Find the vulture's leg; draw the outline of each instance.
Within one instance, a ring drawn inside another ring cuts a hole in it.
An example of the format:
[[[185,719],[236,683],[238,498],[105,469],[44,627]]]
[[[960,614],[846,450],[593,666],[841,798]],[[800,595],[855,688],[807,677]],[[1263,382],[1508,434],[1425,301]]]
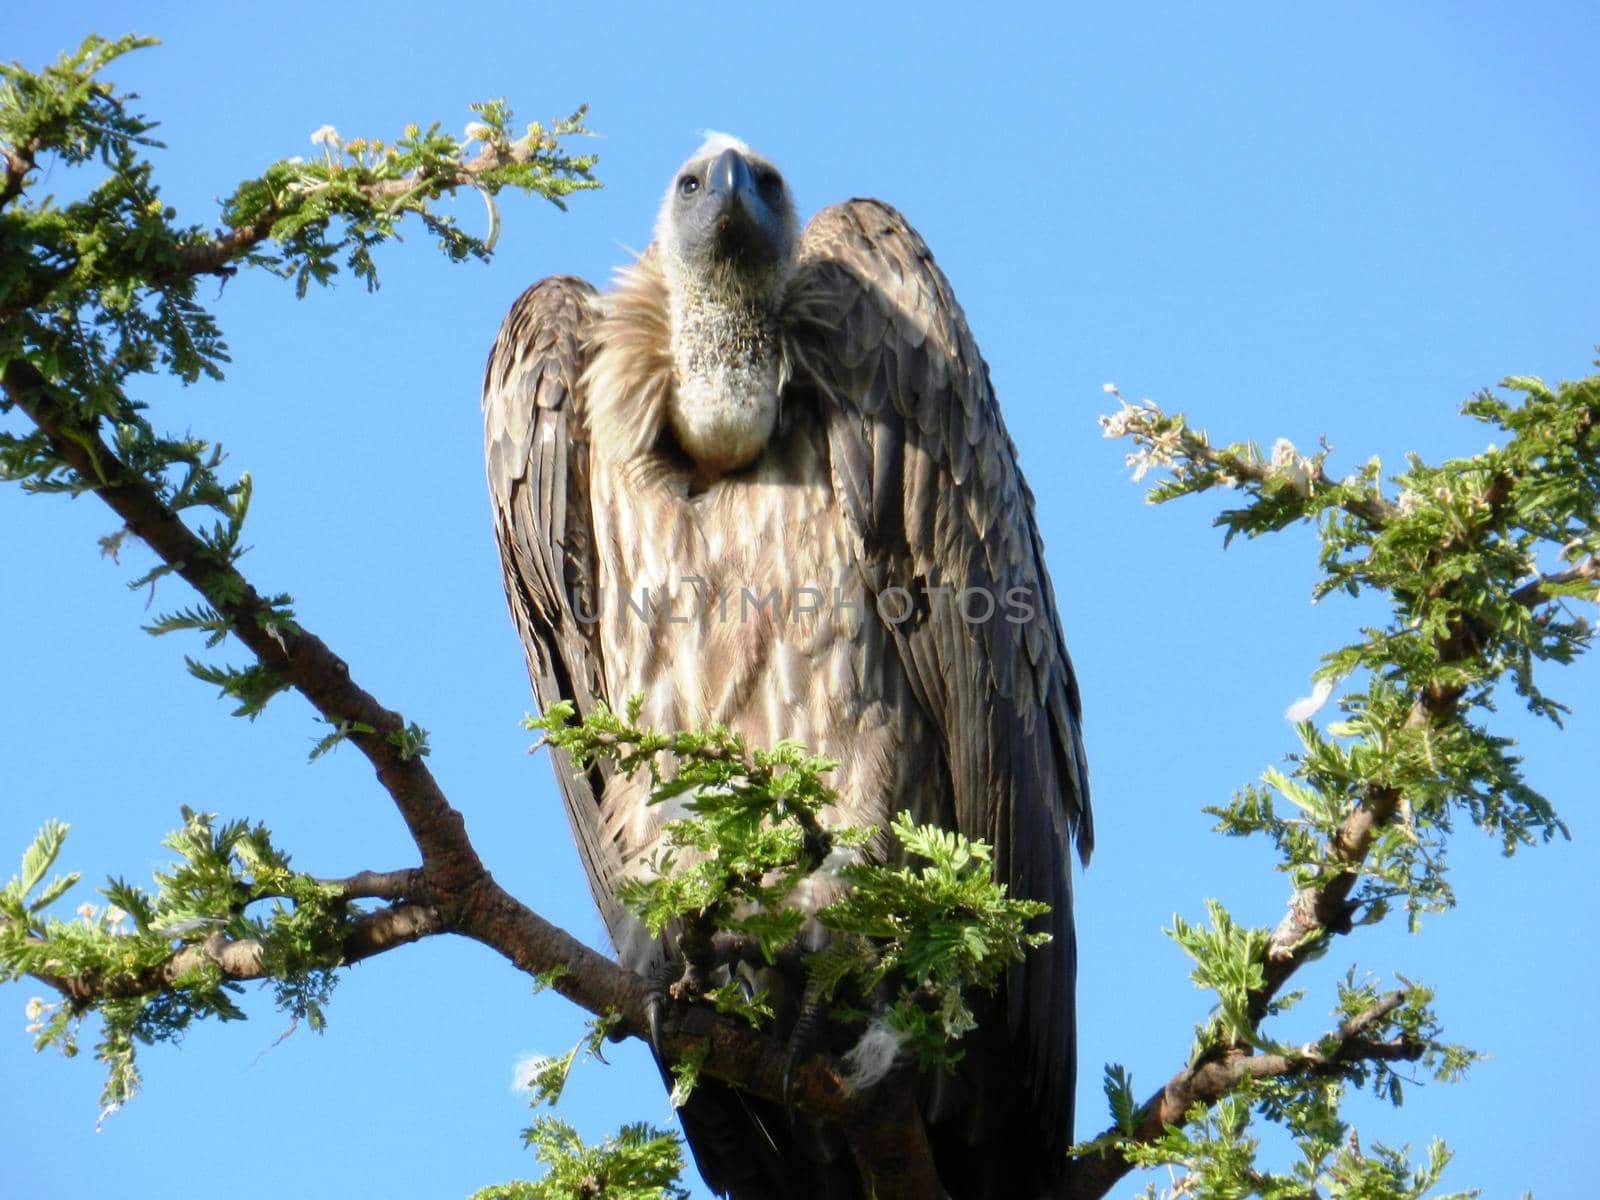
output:
[[[678,934],[677,945],[682,961],[681,975],[669,990],[676,999],[693,999],[712,987],[711,977],[718,965],[714,940],[715,930],[711,919],[702,916],[698,919],[691,918],[685,921]]]

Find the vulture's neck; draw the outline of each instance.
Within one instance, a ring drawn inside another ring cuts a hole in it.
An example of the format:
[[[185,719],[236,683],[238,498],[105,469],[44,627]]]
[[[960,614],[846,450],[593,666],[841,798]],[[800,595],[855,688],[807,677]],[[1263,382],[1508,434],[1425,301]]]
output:
[[[697,482],[701,487],[754,461],[770,439],[778,418],[780,392],[785,376],[782,330],[783,277],[757,281],[669,271],[671,345],[676,387],[669,414],[679,444],[696,465]]]

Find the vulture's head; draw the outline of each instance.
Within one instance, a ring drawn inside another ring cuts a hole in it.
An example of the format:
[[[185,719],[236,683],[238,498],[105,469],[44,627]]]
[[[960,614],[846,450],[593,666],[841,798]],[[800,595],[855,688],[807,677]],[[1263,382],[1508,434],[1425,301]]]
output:
[[[799,222],[786,183],[771,162],[728,135],[713,134],[673,176],[658,216],[651,255],[666,286],[674,376],[665,411],[678,445],[693,462],[696,486],[703,487],[757,460],[775,429],[786,368],[782,314],[799,238]]]
[[[674,173],[658,216],[654,240],[670,276],[692,276],[698,281],[725,280],[741,291],[776,295],[788,275],[797,242],[799,222],[788,188],[778,168],[739,140],[723,134],[711,134],[696,153]]]

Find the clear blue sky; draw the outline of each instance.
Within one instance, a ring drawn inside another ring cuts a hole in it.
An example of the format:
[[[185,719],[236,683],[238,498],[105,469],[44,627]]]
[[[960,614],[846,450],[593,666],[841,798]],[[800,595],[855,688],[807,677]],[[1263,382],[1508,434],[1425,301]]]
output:
[[[1282,710],[1361,615],[1347,603],[1308,604],[1314,549],[1302,533],[1222,551],[1205,504],[1150,510],[1094,424],[1105,381],[1190,414],[1218,436],[1334,443],[1334,465],[1479,450],[1490,435],[1454,415],[1458,401],[1507,374],[1586,375],[1600,331],[1597,230],[1600,12],[1592,4],[813,6],[770,15],[753,6],[428,5],[401,0],[352,18],[332,3],[210,10],[145,2],[135,28],[166,40],[115,69],[163,125],[159,175],[185,218],[211,220],[217,198],[273,157],[308,153],[317,126],[388,138],[409,120],[465,124],[467,101],[505,94],[528,120],[590,102],[605,191],[576,198],[570,213],[509,198],[493,265],[448,267],[420,231],[384,255],[378,296],[348,284],[300,302],[272,279],[235,279],[217,301],[235,358],[226,384],[148,390],[164,424],[220,439],[257,484],[246,570],[265,590],[293,592],[301,619],[346,657],[362,684],[433,732],[433,765],[501,882],[584,938],[602,940],[544,761],[525,756],[527,684],[502,597],[481,475],[477,382],[500,315],[524,285],[555,271],[601,280],[645,243],[664,181],[707,127],[734,131],[783,165],[805,213],[849,195],[881,196],[904,210],[940,258],[984,350],[1032,487],[1085,700],[1100,848],[1079,885],[1082,1132],[1100,1128],[1099,1064],[1125,1062],[1143,1094],[1177,1067],[1206,1005],[1160,927],[1217,895],[1244,921],[1275,923],[1286,893],[1262,849],[1211,837],[1201,812],[1293,748]],[[158,1196],[203,1173],[243,1200],[298,1193],[443,1198],[534,1170],[515,1135],[528,1114],[509,1084],[517,1057],[568,1047],[580,1016],[476,945],[439,940],[356,967],[337,991],[326,1036],[291,1035],[263,996],[246,1026],[204,1028],[145,1055],[146,1093],[96,1134],[97,1064],[33,1057],[22,1029],[28,985],[0,994],[0,1194]],[[117,567],[96,550],[115,522],[94,500],[32,499],[0,489],[0,740],[6,764],[0,843],[9,858],[49,815],[73,823],[65,858],[89,877],[148,875],[180,804],[268,821],[305,869],[329,875],[410,864],[414,852],[365,763],[349,750],[308,767],[316,727],[304,702],[284,697],[250,727],[183,672],[185,644],[139,633],[150,612],[190,602],[168,583],[151,607],[122,586],[147,560],[135,550]],[[1554,686],[1578,711],[1561,737],[1509,715],[1538,784],[1570,822],[1575,839],[1504,861],[1481,834],[1461,832],[1453,861],[1461,906],[1411,939],[1398,924],[1342,943],[1302,981],[1313,991],[1293,1029],[1314,1032],[1335,978],[1351,963],[1435,983],[1449,1034],[1492,1053],[1463,1087],[1414,1087],[1402,1112],[1355,1104],[1366,1142],[1448,1139],[1459,1155],[1448,1179],[1496,1195],[1570,1196],[1592,1170],[1588,1075],[1596,1053],[1594,748],[1600,738],[1600,687],[1588,662]],[[613,1067],[581,1070],[559,1111],[591,1136],[668,1110],[642,1051],[619,1047]],[[90,30],[123,32],[130,6],[80,2],[69,12],[16,4],[0,21],[0,55],[38,66]]]

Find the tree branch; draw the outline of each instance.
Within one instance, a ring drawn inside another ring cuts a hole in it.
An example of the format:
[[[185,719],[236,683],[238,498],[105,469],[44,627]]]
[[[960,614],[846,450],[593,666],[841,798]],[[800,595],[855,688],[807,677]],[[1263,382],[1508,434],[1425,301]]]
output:
[[[76,1008],[83,1009],[108,1000],[137,997],[176,990],[184,978],[209,963],[226,981],[241,982],[269,978],[264,944],[256,938],[231,940],[218,930],[199,944],[185,946],[160,963],[132,972],[99,977],[89,974],[70,976],[48,971],[29,972],[32,977],[56,990]],[[355,918],[341,945],[341,965],[348,965],[406,944],[447,931],[441,915],[432,907],[403,902]],[[43,939],[32,938],[35,945],[45,945]]]
[[[342,898],[349,900],[358,899],[380,899],[393,901],[418,898],[424,885],[424,873],[416,867],[388,872],[362,871],[342,879],[319,881],[339,888]]]
[[[1169,467],[1177,479],[1185,479],[1187,464],[1196,464],[1219,485],[1238,488],[1243,481],[1263,489],[1274,485],[1291,487],[1303,497],[1319,489],[1325,492],[1338,485],[1328,476],[1319,458],[1302,458],[1285,442],[1283,459],[1275,452],[1272,461],[1263,460],[1253,446],[1240,451],[1213,448],[1204,433],[1191,430],[1179,417],[1175,428],[1162,428],[1162,411],[1150,404],[1130,405],[1124,399],[1119,413],[1099,418],[1106,438],[1128,436],[1144,449],[1129,457],[1129,465],[1136,465],[1135,481],[1153,466]],[[1375,530],[1402,514],[1400,509],[1374,490],[1363,496],[1341,496],[1338,507]]]
[[[259,214],[250,224],[219,232],[209,241],[183,247],[179,256],[182,269],[191,274],[232,275],[236,269],[230,263],[271,236],[272,227],[293,207],[274,203]],[[378,180],[358,186],[358,190],[371,199],[393,197],[424,191],[430,199],[461,186],[474,185],[483,173],[516,161],[493,146],[484,146],[476,156],[451,173],[429,176],[413,175],[403,179]]]
[[[55,387],[29,362],[17,358],[6,363],[0,381],[7,396],[42,429],[56,455],[79,475],[137,536],[213,605],[256,658],[298,690],[329,723],[368,727],[374,732],[347,735],[369,761],[394,801],[422,856],[431,887],[446,893],[466,885],[485,870],[466,836],[462,817],[450,804],[420,757],[403,749],[406,722],[351,679],[348,666],[311,632],[278,620],[256,589],[233,566],[217,561],[206,545],[161,498],[152,485],[124,466],[95,428],[74,429],[69,406],[57,398]]]
[[[888,1080],[878,1093],[884,1101],[842,1123],[843,1132],[861,1174],[863,1194],[878,1200],[948,1200],[948,1195],[937,1175],[912,1078],[906,1077]]]
[[[1248,1047],[1230,1047],[1175,1074],[1137,1109],[1132,1133],[1112,1125],[1094,1140],[1107,1145],[1100,1153],[1074,1159],[1064,1195],[1071,1200],[1094,1200],[1105,1195],[1132,1168],[1117,1148],[1119,1142],[1153,1143],[1169,1128],[1182,1126],[1195,1104],[1212,1105],[1248,1080],[1337,1075],[1355,1062],[1419,1061],[1428,1050],[1427,1042],[1406,1034],[1380,1041],[1365,1034],[1405,1002],[1405,994],[1397,991],[1385,996],[1317,1041],[1293,1053],[1258,1053]]]
[[[35,156],[41,143],[37,136],[19,145],[4,147],[5,163],[5,174],[4,183],[0,185],[0,209],[11,201],[23,190],[27,175],[36,168]]]
[[[416,897],[363,921],[345,957],[348,963],[427,934],[456,931],[488,945],[530,976],[562,969],[550,986],[593,1014],[616,1013],[622,1033],[643,1038],[649,1029],[650,987],[644,980],[547,921],[500,887],[483,865],[466,834],[464,823],[420,758],[401,750],[405,721],[352,681],[347,665],[317,637],[296,625],[285,629],[253,586],[230,565],[221,564],[148,483],[123,465],[95,429],[69,428],[66,407],[49,381],[25,360],[12,360],[0,376],[6,395],[46,433],[53,450],[154,552],[207,598],[256,658],[296,688],[330,724],[368,725],[374,732],[347,735],[373,765],[423,856],[417,872],[362,873],[342,882],[350,895]],[[671,1058],[707,1046],[702,1070],[745,1091],[849,1128],[877,1128],[884,1136],[853,1146],[858,1162],[871,1179],[934,1179],[925,1137],[909,1126],[899,1107],[909,1102],[892,1083],[851,1094],[831,1060],[816,1054],[795,1069],[792,1087],[784,1088],[788,1047],[705,1005],[674,1005],[663,1027],[662,1050]],[[205,957],[232,979],[262,978],[259,945],[214,939],[183,951],[120,994],[162,990]],[[925,1189],[880,1195],[933,1196]]]
[[[1532,608],[1550,598],[1545,592],[1544,588],[1583,581],[1600,580],[1600,556],[1591,555],[1565,570],[1537,578],[1519,587],[1510,597],[1513,601],[1526,607]]]
[[[1248,1078],[1337,1073],[1343,1064],[1359,1059],[1417,1059],[1428,1049],[1410,1036],[1380,1043],[1360,1035],[1403,1001],[1397,992],[1333,1033],[1337,1048],[1327,1054],[1306,1050],[1294,1055],[1261,1055],[1248,1045],[1218,1041],[1143,1103],[1131,1136],[1114,1127],[1096,1140],[1109,1143],[1098,1155],[1076,1159],[1069,1172],[1066,1195],[1076,1200],[1102,1196],[1133,1167],[1117,1144],[1154,1142],[1168,1126],[1181,1127],[1194,1104],[1212,1104]],[[1371,783],[1325,846],[1316,878],[1291,894],[1285,914],[1267,940],[1262,984],[1247,994],[1249,1028],[1257,1029],[1285,984],[1303,964],[1324,951],[1329,937],[1351,931],[1356,905],[1350,900],[1377,835],[1399,814],[1405,797],[1398,787]],[[1107,436],[1130,436],[1144,450],[1129,459],[1142,470],[1162,465],[1195,490],[1216,486],[1292,487],[1302,498],[1337,487],[1318,459],[1303,459],[1285,442],[1269,464],[1254,453],[1212,449],[1204,434],[1164,421],[1158,409],[1125,404],[1120,413],[1101,419]],[[1410,731],[1454,720],[1465,687],[1433,678],[1418,688],[1403,726]],[[1374,489],[1364,495],[1340,495],[1337,506],[1377,534],[1404,513]],[[1511,593],[1511,598],[1530,608],[1544,599],[1543,587],[1600,575],[1593,557],[1568,571],[1532,581]],[[1500,470],[1487,478],[1475,507],[1486,522],[1496,520],[1510,500],[1516,481]],[[1435,640],[1440,665],[1463,662],[1477,650],[1472,630],[1457,626]],[[1476,529],[1458,527],[1430,553],[1437,559],[1462,549],[1477,535]]]
[[[923,1200],[941,1195],[912,1090],[905,1079],[894,1075],[873,1089],[850,1092],[831,1057],[817,1053],[800,1062],[786,1091],[784,1078],[790,1052],[786,1043],[756,1032],[740,1019],[722,1015],[706,1004],[670,1004],[662,1025],[661,1048],[668,1062],[704,1046],[703,1072],[755,1096],[794,1107],[820,1120],[836,1123],[846,1135],[864,1179],[876,1180],[881,1200]],[[552,989],[591,1013],[617,1015],[622,1032],[641,1038],[647,1036],[652,988],[647,981],[582,943],[529,909],[487,875],[462,901],[459,931],[499,952],[525,973],[536,976],[558,964],[564,969],[548,982]]]
[[[550,988],[594,1014],[615,1013],[626,1033],[642,1037],[648,1033],[652,988],[644,979],[576,939],[523,904],[486,874],[461,902],[457,930],[502,954],[519,970],[536,976],[558,964],[563,970],[550,980]],[[782,1102],[787,1045],[755,1032],[741,1020],[722,1016],[706,1004],[669,1004],[663,1025],[662,1048],[669,1059],[679,1057],[704,1042],[709,1049],[701,1070],[754,1094]],[[838,1119],[852,1106],[839,1074],[823,1056],[808,1058],[797,1070],[791,1095],[797,1106],[822,1119]]]
[[[1205,463],[1222,472],[1263,485],[1283,477],[1283,465],[1277,463],[1257,462],[1227,451],[1216,451],[1196,435],[1190,435],[1193,439],[1192,452]],[[1401,514],[1401,510],[1376,492],[1365,496],[1342,498],[1338,506],[1373,529],[1377,529]],[[1328,490],[1336,486],[1336,481],[1328,476],[1321,462],[1311,459],[1301,461],[1302,465],[1314,468],[1315,474],[1308,474],[1308,488]]]
[[[1321,949],[1324,935],[1349,932],[1354,914],[1349,897],[1359,879],[1361,867],[1379,830],[1393,820],[1404,800],[1399,788],[1373,785],[1369,787],[1326,848],[1329,866],[1323,867],[1316,881],[1291,895],[1287,912],[1269,937],[1264,986],[1250,994],[1249,1016],[1255,1026],[1265,1017],[1270,1002],[1297,968]],[[1456,716],[1457,706],[1465,690],[1461,685],[1440,683],[1436,678],[1418,692],[1403,726],[1412,730],[1445,724]],[[1441,665],[1463,661],[1473,654],[1477,641],[1464,630],[1452,630],[1449,635],[1435,639]],[[1478,501],[1491,520],[1510,498],[1514,482],[1502,472],[1490,477]],[[1434,552],[1441,558],[1462,548],[1474,534],[1459,528]],[[1544,581],[1535,581],[1535,594]]]

